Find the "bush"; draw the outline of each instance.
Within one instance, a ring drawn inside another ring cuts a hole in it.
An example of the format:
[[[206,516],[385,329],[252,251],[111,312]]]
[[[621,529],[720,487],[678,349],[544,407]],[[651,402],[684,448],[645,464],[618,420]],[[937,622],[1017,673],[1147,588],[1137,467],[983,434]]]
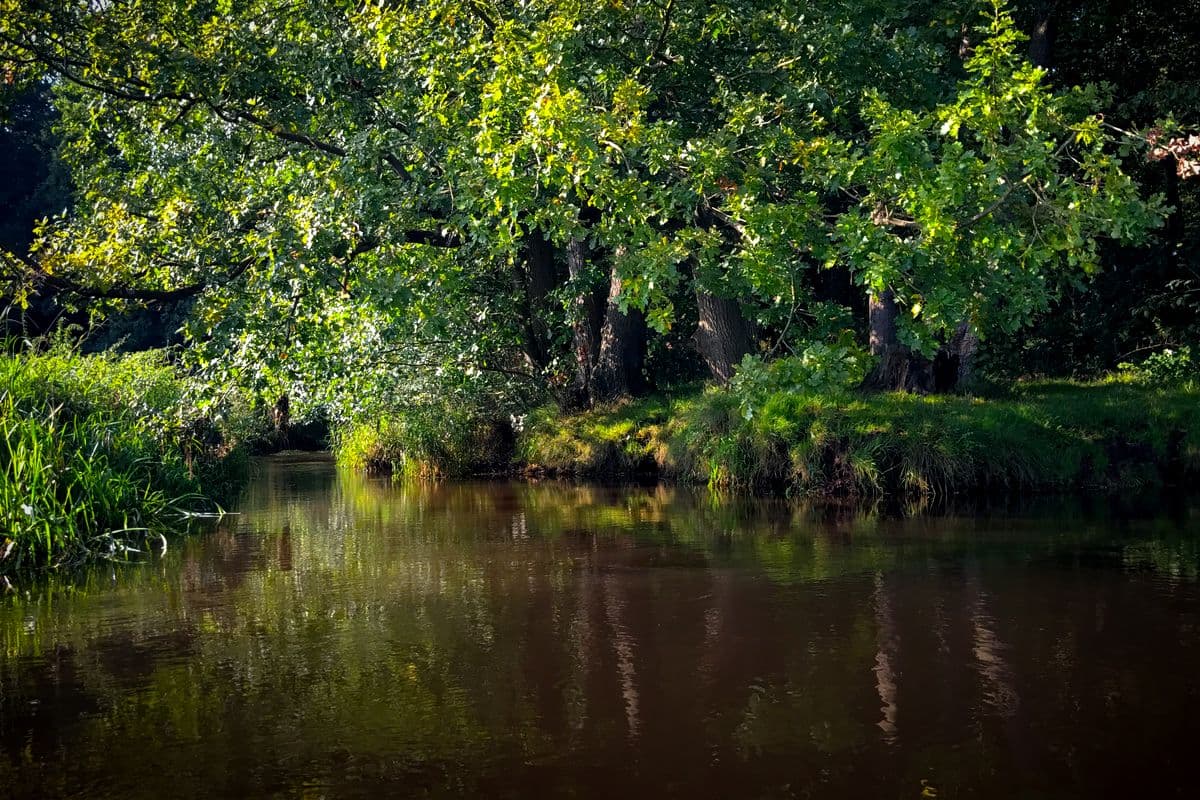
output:
[[[1193,361],[1191,347],[1185,346],[1177,349],[1166,348],[1149,356],[1139,364],[1123,363],[1119,364],[1119,370],[1122,375],[1131,379],[1153,385],[1166,386],[1174,386],[1196,381],[1200,374],[1200,362]]]
[[[517,432],[517,459],[533,471],[586,475],[596,477],[631,476],[657,471],[660,455],[657,451],[661,423],[666,421],[670,406],[665,398],[654,397],[636,401],[620,402],[582,414],[564,417],[556,407],[550,406],[537,409],[526,416]]]
[[[739,399],[744,415],[749,419],[769,396],[777,393],[798,394],[843,395],[857,388],[863,381],[870,367],[871,357],[848,338],[832,344],[820,342],[809,343],[799,355],[779,358],[768,362],[758,356],[746,355],[730,383],[730,391]]]

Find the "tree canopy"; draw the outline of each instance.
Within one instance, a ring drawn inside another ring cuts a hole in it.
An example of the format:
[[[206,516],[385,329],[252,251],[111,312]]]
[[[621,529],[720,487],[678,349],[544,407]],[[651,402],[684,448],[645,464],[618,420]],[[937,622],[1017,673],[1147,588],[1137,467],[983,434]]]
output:
[[[698,361],[724,381],[744,356],[766,354],[858,359],[870,344],[877,357],[926,358],[961,335],[1011,334],[1047,307],[1062,286],[1096,268],[1101,239],[1135,241],[1158,223],[1165,203],[1143,194],[1121,165],[1130,145],[1105,121],[1103,88],[1055,88],[1045,68],[1028,63],[1023,37],[1003,4],[970,2],[609,0],[605,2],[419,0],[388,2],[121,0],[106,3],[0,0],[0,62],[10,83],[52,82],[65,159],[78,189],[74,210],[42,227],[30,257],[6,256],[17,296],[48,287],[111,303],[188,301],[188,357],[214,381],[365,397],[428,394],[483,382],[503,393],[549,391],[565,406],[588,404],[642,388],[665,373],[693,374]]]

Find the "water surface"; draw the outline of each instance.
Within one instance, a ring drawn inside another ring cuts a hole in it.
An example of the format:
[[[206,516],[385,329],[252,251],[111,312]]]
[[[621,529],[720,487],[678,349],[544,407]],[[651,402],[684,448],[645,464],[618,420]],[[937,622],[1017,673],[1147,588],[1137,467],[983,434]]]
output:
[[[1140,512],[1113,500],[1043,501],[1038,507],[902,517],[860,510],[816,510],[778,501],[720,501],[687,490],[494,483],[399,486],[336,473],[331,465],[266,463],[241,504],[240,515],[139,565],[98,567],[81,578],[40,583],[0,603],[0,796],[118,798],[304,797],[836,797],[955,798],[1192,796],[1200,703],[1199,509],[1184,502]]]

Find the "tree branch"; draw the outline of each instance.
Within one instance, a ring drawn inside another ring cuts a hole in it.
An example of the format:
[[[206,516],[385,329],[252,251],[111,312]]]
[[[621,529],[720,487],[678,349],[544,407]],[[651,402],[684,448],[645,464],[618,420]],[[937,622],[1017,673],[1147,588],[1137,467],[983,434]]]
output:
[[[664,13],[661,28],[650,55],[650,61],[658,60],[665,65],[673,65],[677,60],[667,55],[664,50],[671,25],[674,8],[674,0],[668,0]]]
[[[239,263],[220,280],[199,281],[169,289],[152,289],[127,286],[116,286],[104,288],[89,286],[69,278],[48,273],[30,259],[7,251],[0,251],[0,257],[8,267],[9,277],[14,279],[25,278],[35,286],[91,299],[121,299],[160,303],[174,303],[198,295],[210,287],[228,284],[236,280],[252,266],[254,260],[246,259]],[[206,265],[210,268],[218,265]]]
[[[317,139],[311,136],[286,129],[280,125],[242,110],[225,108],[214,103],[205,97],[203,101],[218,118],[235,125],[241,120],[265,131],[279,139],[304,145],[330,155],[341,157],[346,155],[345,149],[329,142]]]
[[[461,237],[457,232],[446,229],[438,230],[407,230],[402,235],[404,243],[419,244],[445,248],[457,248],[463,244]]]

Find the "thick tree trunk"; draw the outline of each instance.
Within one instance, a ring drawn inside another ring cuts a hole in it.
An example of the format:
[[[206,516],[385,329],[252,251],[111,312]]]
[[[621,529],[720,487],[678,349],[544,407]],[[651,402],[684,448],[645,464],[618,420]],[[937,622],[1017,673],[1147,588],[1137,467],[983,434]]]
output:
[[[969,387],[974,379],[975,356],[978,348],[978,338],[970,324],[965,322],[960,324],[948,342],[940,348],[933,362],[934,391],[942,393],[951,392]]]
[[[537,231],[526,234],[521,251],[521,262],[514,275],[515,286],[522,300],[521,317],[522,348],[530,367],[536,371],[541,371],[550,363],[552,333],[546,323],[550,294],[558,283],[554,246]]]
[[[600,337],[598,354],[590,376],[589,394],[592,403],[607,402],[620,397],[641,392],[646,385],[642,372],[645,356],[647,332],[644,316],[641,312],[631,309],[627,312],[621,312],[617,301],[621,293],[622,282],[614,269],[610,279],[609,292]]]
[[[969,386],[974,378],[975,357],[978,347],[978,338],[970,323],[961,323],[948,341],[940,347],[932,361],[898,342],[897,332],[898,308],[891,291],[886,291],[878,296],[869,296],[870,353],[878,359],[877,365],[864,382],[864,388],[879,391],[904,391],[920,393],[949,393]]]
[[[870,293],[868,308],[869,338],[870,351],[873,356],[881,357],[891,350],[898,346],[896,320],[898,312],[892,290],[886,290],[880,294]]]
[[[578,288],[572,320],[572,341],[575,366],[575,374],[567,396],[561,404],[568,410],[577,410],[591,404],[592,374],[599,356],[607,293],[604,287],[595,287],[587,285],[587,248],[582,240],[573,240],[568,245],[566,254],[568,270],[572,284]]]
[[[969,388],[975,379],[975,365],[979,344],[979,340],[974,328],[969,323],[963,322],[951,342],[952,351],[958,358],[956,389]]]
[[[753,351],[754,343],[754,329],[752,323],[745,317],[737,300],[717,297],[698,288],[695,293],[698,312],[698,324],[694,339],[696,348],[709,369],[714,380],[723,384],[729,381],[736,367],[745,355]]]
[[[643,373],[647,336],[644,316],[638,311],[621,312],[617,302],[621,293],[621,279],[612,271],[607,286],[593,288],[584,286],[576,300],[576,317],[572,324],[572,343],[575,374],[564,383],[559,382],[556,392],[559,404],[564,410],[572,411],[643,391],[645,384]],[[585,285],[589,254],[584,243],[578,240],[569,243],[562,259],[552,243],[535,231],[528,234],[522,244],[521,263],[513,278],[522,301],[521,314],[522,348],[531,367],[539,371],[545,370],[554,360],[554,333],[547,324],[551,294],[567,275]],[[560,274],[564,261],[568,275]]]
[[[878,295],[870,294],[868,308],[870,353],[877,358],[877,364],[864,382],[864,388],[880,391],[896,391],[929,392],[934,388],[932,364],[929,360],[899,342],[897,324],[898,309],[892,290],[886,290]]]

